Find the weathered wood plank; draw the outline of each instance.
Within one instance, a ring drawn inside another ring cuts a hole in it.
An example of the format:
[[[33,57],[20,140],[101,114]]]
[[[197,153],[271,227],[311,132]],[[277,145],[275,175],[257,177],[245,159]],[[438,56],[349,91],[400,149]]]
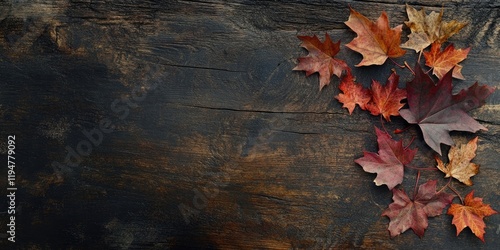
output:
[[[374,128],[381,120],[357,109],[351,117],[332,96],[338,94],[338,79],[319,93],[317,76],[305,77],[304,72],[292,72],[297,57],[305,53],[300,47],[296,34],[328,34],[345,44],[356,36],[343,23],[349,16],[348,4],[373,20],[385,9],[393,26],[407,19],[402,1],[232,1],[165,1],[61,1],[0,2],[0,82],[2,137],[16,133],[19,153],[18,247],[35,249],[82,248],[241,248],[245,249],[264,248],[477,248],[494,249],[500,243],[500,216],[487,217],[486,244],[482,243],[467,230],[457,237],[448,215],[431,219],[424,238],[420,239],[410,232],[390,240],[387,230],[388,218],[379,216],[392,200],[387,188],[373,186],[373,175],[364,172],[353,160],[362,155],[363,150],[376,151]],[[499,1],[443,1],[426,1],[408,3],[434,12],[444,9],[445,17],[469,22],[468,27],[451,39],[458,47],[473,46],[469,56],[462,64],[465,81],[454,81],[456,91],[477,81],[499,88]],[[500,94],[496,91],[485,106],[470,113],[489,129],[478,133],[480,142],[475,162],[481,164],[481,172],[473,178],[475,191],[495,208],[500,210],[499,167]],[[382,66],[353,69],[359,81],[368,87],[371,79],[385,81],[394,65],[387,63]],[[435,165],[432,151],[420,141],[421,135],[416,127],[407,132],[418,139],[412,144],[420,149],[414,165],[429,166]],[[353,65],[360,61],[361,56],[343,46],[338,56]],[[401,117],[386,125],[388,131],[407,126]],[[409,170],[402,186],[412,189],[415,174]],[[454,139],[463,142],[474,136],[467,133],[453,133]],[[418,56],[410,51],[398,62],[413,62]],[[412,75],[400,69],[402,86]],[[435,178],[436,173],[423,173],[422,179]],[[471,189],[454,185],[463,195]],[[0,216],[0,223],[7,224],[7,216]],[[12,246],[2,238],[2,247]],[[6,186],[6,178],[1,177],[0,184]],[[79,157],[68,155],[73,149]]]

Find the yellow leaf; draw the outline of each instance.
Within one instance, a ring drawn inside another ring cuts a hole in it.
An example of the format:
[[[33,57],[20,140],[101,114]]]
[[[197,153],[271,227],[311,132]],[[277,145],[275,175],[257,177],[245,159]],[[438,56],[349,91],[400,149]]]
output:
[[[438,165],[437,168],[441,171],[446,174],[445,178],[452,177],[469,186],[474,185],[470,179],[470,178],[478,173],[479,169],[479,165],[470,162],[476,155],[478,136],[470,141],[466,144],[459,147],[452,146],[448,154],[449,162],[448,164],[444,164],[441,159],[436,156],[436,160]]]
[[[464,23],[453,20],[449,22],[442,22],[443,10],[439,13],[433,11],[427,16],[423,8],[419,11],[408,5],[406,5],[407,13],[409,20],[404,23],[410,28],[411,32],[408,36],[409,40],[400,46],[404,48],[414,49],[417,53],[424,49],[434,42],[444,43],[450,37],[462,29],[467,23]]]

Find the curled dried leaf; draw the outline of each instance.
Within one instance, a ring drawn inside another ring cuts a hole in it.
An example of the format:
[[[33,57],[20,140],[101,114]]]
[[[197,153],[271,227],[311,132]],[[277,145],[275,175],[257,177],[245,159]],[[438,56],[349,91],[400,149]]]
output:
[[[407,13],[409,20],[404,23],[410,28],[411,32],[408,36],[409,40],[405,43],[401,45],[401,47],[415,50],[418,53],[430,45],[434,42],[443,43],[448,40],[448,38],[460,31],[468,23],[459,22],[454,20],[447,22],[442,22],[443,10],[439,13],[433,11],[428,15],[425,14],[425,10],[423,8],[419,11],[408,5],[406,5]]]
[[[478,137],[476,137],[470,141],[466,144],[462,145],[459,147],[452,146],[448,154],[449,162],[448,164],[444,164],[440,158],[436,157],[437,164],[437,168],[441,171],[446,174],[445,177],[446,178],[452,177],[469,186],[474,185],[470,179],[470,178],[478,173],[479,169],[479,165],[470,162],[476,155]]]

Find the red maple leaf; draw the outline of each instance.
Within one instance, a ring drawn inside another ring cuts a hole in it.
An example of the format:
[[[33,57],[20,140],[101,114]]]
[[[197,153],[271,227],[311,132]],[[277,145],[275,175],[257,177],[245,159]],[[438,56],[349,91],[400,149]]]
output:
[[[482,202],[482,198],[474,197],[474,189],[465,197],[464,201],[464,205],[460,204],[452,204],[448,210],[447,215],[453,215],[452,225],[453,224],[457,227],[457,237],[464,228],[469,227],[474,234],[480,239],[484,242],[485,225],[484,220],[483,222],[484,217],[492,215],[498,213],[498,212],[492,209],[489,205]]]
[[[461,90],[457,95],[452,95],[452,70],[449,71],[436,85],[430,77],[422,71],[421,67],[417,64],[415,67],[415,77],[412,81],[407,83],[407,100],[410,108],[400,110],[400,114],[409,124],[418,124],[422,131],[425,142],[434,150],[441,155],[440,142],[449,145],[453,145],[453,141],[449,135],[449,131],[463,131],[474,132],[487,129],[467,114],[468,111],[481,106],[485,103],[485,99],[494,91],[494,88],[484,85],[480,87],[477,82],[466,90]]]
[[[470,47],[462,50],[462,49],[455,50],[453,43],[449,45],[442,51],[440,51],[441,44],[434,41],[429,52],[424,51],[423,54],[426,60],[426,65],[433,68],[433,74],[437,76],[440,79],[450,70],[453,68],[453,72],[452,77],[460,79],[465,79],[461,73],[462,66],[457,64],[466,58],[470,50]]]
[[[379,149],[378,154],[364,151],[364,156],[355,160],[356,163],[362,166],[364,171],[371,173],[377,173],[377,176],[374,181],[377,186],[383,185],[383,184],[387,185],[389,189],[393,189],[394,187],[402,182],[404,173],[404,165],[409,164],[413,159],[418,149],[410,149],[407,147],[403,147],[402,140],[398,141],[392,140],[390,135],[375,127]]]
[[[394,71],[388,79],[385,86],[383,86],[377,81],[373,80],[371,85],[372,99],[366,106],[367,110],[371,112],[372,115],[381,115],[388,121],[390,121],[390,116],[399,116],[399,110],[405,105],[399,101],[406,98],[406,90],[402,89],[398,89],[399,76]]]
[[[418,237],[423,237],[424,232],[428,225],[428,217],[434,217],[442,214],[442,210],[451,203],[455,195],[449,194],[442,192],[436,192],[436,180],[431,180],[419,186],[418,191],[413,200],[408,197],[404,190],[393,189],[393,202],[389,206],[381,215],[389,217],[390,221],[388,229],[392,238],[411,228]]]
[[[339,89],[343,92],[336,96],[335,97],[339,102],[343,103],[343,107],[348,109],[348,110],[351,115],[357,103],[361,109],[365,110],[365,105],[369,102],[371,98],[370,91],[364,88],[361,84],[355,83],[355,77],[351,73],[349,69],[346,75],[341,78],[341,82],[339,85]]]
[[[325,32],[325,41],[322,43],[316,35],[312,36],[297,36],[302,42],[301,46],[309,51],[309,54],[305,57],[298,58],[299,64],[292,70],[306,71],[306,77],[317,72],[319,73],[320,87],[319,86],[320,91],[322,88],[330,83],[331,76],[335,74],[340,78],[344,70],[349,70],[348,66],[344,61],[333,58],[340,51],[340,41],[333,43],[329,35]]]
[[[387,15],[384,11],[375,23],[370,20],[358,12],[351,8],[350,9],[350,15],[348,20],[344,23],[355,32],[356,32],[358,36],[345,46],[363,55],[363,60],[355,66],[381,65],[385,62],[387,58],[394,58],[403,56],[406,51],[400,48],[400,38],[402,30],[402,24],[392,29],[390,28]]]

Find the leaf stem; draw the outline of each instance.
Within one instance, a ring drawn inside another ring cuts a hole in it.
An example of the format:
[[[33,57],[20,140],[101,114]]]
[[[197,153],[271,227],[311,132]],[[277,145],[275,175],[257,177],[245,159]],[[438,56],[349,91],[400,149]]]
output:
[[[402,133],[410,128],[410,126],[408,126],[402,129],[398,129],[394,130],[395,135],[396,134],[398,134]]]
[[[421,56],[423,52],[423,51],[422,49],[419,53],[418,59],[417,62],[420,63]]]
[[[425,74],[429,74],[429,72],[434,68],[431,68],[425,72]]]
[[[385,127],[382,115],[380,115],[380,119],[381,125],[384,131],[388,134],[389,134]]]
[[[407,69],[408,68],[410,70],[413,75],[415,75],[415,73],[407,63],[406,60],[404,63]]]
[[[411,200],[415,200],[415,199],[417,192],[418,184],[420,177],[420,171],[418,171],[417,174],[416,180],[413,192],[413,199]]]
[[[397,66],[401,68],[405,68],[407,66],[401,65],[396,62],[391,58],[390,58],[393,63]]]
[[[414,141],[416,137],[414,136],[412,136],[412,138],[410,142],[409,142],[407,146],[404,147],[404,150],[408,149],[409,147]]]
[[[439,193],[443,191],[446,187],[448,187],[451,182],[452,178],[449,178],[449,179],[446,185],[445,185],[436,193]]]
[[[462,204],[465,205],[463,200],[461,196],[460,195],[457,190],[450,185],[448,185],[448,189],[449,187],[459,198]],[[451,180],[451,177],[450,178]]]

